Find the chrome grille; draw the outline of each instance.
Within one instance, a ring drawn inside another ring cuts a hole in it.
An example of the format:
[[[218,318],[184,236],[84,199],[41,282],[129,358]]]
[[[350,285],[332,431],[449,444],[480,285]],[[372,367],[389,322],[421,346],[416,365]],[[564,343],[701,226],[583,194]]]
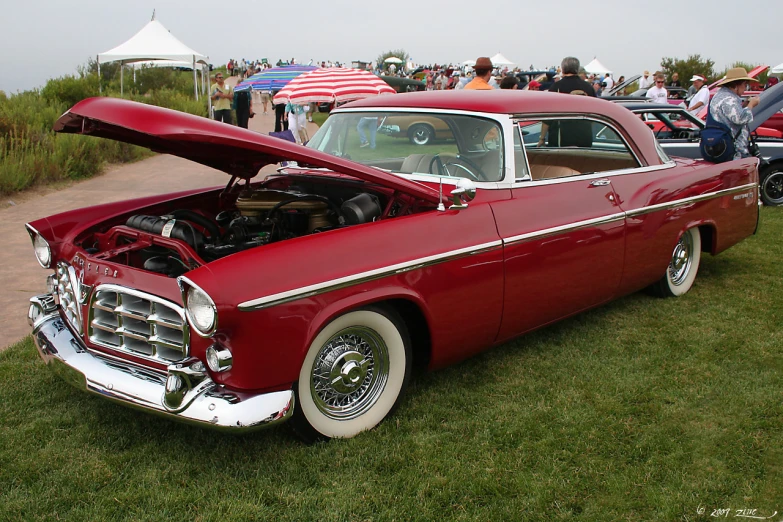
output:
[[[78,334],[82,333],[81,311],[77,297],[79,293],[78,288],[80,284],[76,276],[74,269],[66,263],[60,262],[56,265],[55,276],[55,291],[58,302],[62,308],[65,316],[68,321]]]
[[[116,285],[100,285],[93,294],[90,302],[89,335],[90,341],[97,345],[164,363],[182,360],[188,356],[189,332],[183,308],[158,297]]]

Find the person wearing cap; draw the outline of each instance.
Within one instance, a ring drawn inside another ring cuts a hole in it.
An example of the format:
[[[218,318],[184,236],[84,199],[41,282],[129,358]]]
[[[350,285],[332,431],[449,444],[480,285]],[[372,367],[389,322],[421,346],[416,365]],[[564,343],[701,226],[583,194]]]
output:
[[[759,104],[759,97],[750,98],[745,108],[742,96],[747,88],[749,82],[754,81],[744,68],[738,67],[729,70],[724,78],[716,85],[720,88],[709,103],[709,115],[717,122],[726,125],[734,138],[735,152],[734,159],[749,157],[749,132],[748,125],[753,119],[752,109]]]
[[[475,77],[463,88],[466,90],[491,90],[494,88],[488,83],[490,79],[493,67],[491,60],[487,57],[479,57],[474,66]]]
[[[534,80],[532,80],[532,81],[528,83],[528,90],[535,91],[539,91],[541,85],[538,81]]]
[[[687,109],[691,114],[697,114],[709,103],[710,97],[709,90],[705,84],[704,86],[705,78],[700,75],[695,75],[690,79],[695,88],[696,92],[690,99]]]
[[[643,73],[643,77],[639,79],[638,85],[639,89],[649,89],[653,84],[653,80],[650,76],[650,72],[646,69]]]

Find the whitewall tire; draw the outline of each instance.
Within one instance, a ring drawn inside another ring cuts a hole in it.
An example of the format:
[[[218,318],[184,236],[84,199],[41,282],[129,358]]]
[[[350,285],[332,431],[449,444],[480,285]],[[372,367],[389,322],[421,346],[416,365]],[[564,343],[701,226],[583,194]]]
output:
[[[701,240],[699,228],[691,228],[682,234],[673,250],[669,265],[664,276],[650,288],[653,293],[661,297],[680,297],[689,291],[694,283],[699,268],[701,253]]]
[[[350,438],[379,424],[397,405],[409,378],[411,366],[411,350],[407,330],[398,315],[384,308],[368,308],[347,313],[333,320],[318,334],[309,347],[295,387],[297,398],[295,413],[290,423],[297,434],[308,441],[327,438]]]

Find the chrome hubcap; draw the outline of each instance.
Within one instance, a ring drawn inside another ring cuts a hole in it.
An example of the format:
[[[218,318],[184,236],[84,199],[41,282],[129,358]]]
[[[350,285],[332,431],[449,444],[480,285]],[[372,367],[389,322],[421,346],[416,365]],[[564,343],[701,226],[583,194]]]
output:
[[[762,189],[769,199],[777,203],[783,201],[783,171],[777,171],[768,175],[764,180]]]
[[[690,232],[683,234],[675,248],[673,254],[669,267],[669,273],[672,284],[678,286],[682,284],[688,276],[692,262],[692,254],[693,244]]]
[[[331,418],[345,420],[359,416],[376,403],[383,391],[388,378],[389,366],[388,349],[382,338],[374,331],[365,327],[351,327],[336,334],[322,346],[315,358],[311,374],[311,391],[315,404],[322,413]]]
[[[424,129],[417,129],[413,135],[415,144],[426,144],[429,139],[429,132]]]

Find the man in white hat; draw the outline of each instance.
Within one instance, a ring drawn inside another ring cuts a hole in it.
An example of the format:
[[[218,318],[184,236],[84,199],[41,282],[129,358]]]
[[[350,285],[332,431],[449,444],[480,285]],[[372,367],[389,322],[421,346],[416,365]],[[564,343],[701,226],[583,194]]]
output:
[[[759,104],[759,97],[753,97],[748,100],[747,106],[743,107],[744,103],[741,97],[747,88],[749,82],[754,80],[748,76],[745,68],[737,67],[729,70],[726,75],[718,84],[720,88],[709,104],[709,115],[719,123],[727,125],[734,139],[735,151],[734,159],[750,156],[748,145],[749,141],[749,132],[748,125],[753,119],[752,109]]]
[[[646,69],[643,73],[643,77],[639,79],[638,84],[639,89],[649,89],[653,84],[653,80],[650,76],[650,72]]]
[[[696,92],[690,100],[687,109],[690,113],[696,115],[709,103],[709,89],[704,85],[705,79],[702,75],[694,75],[691,79],[691,81],[696,90]]]

